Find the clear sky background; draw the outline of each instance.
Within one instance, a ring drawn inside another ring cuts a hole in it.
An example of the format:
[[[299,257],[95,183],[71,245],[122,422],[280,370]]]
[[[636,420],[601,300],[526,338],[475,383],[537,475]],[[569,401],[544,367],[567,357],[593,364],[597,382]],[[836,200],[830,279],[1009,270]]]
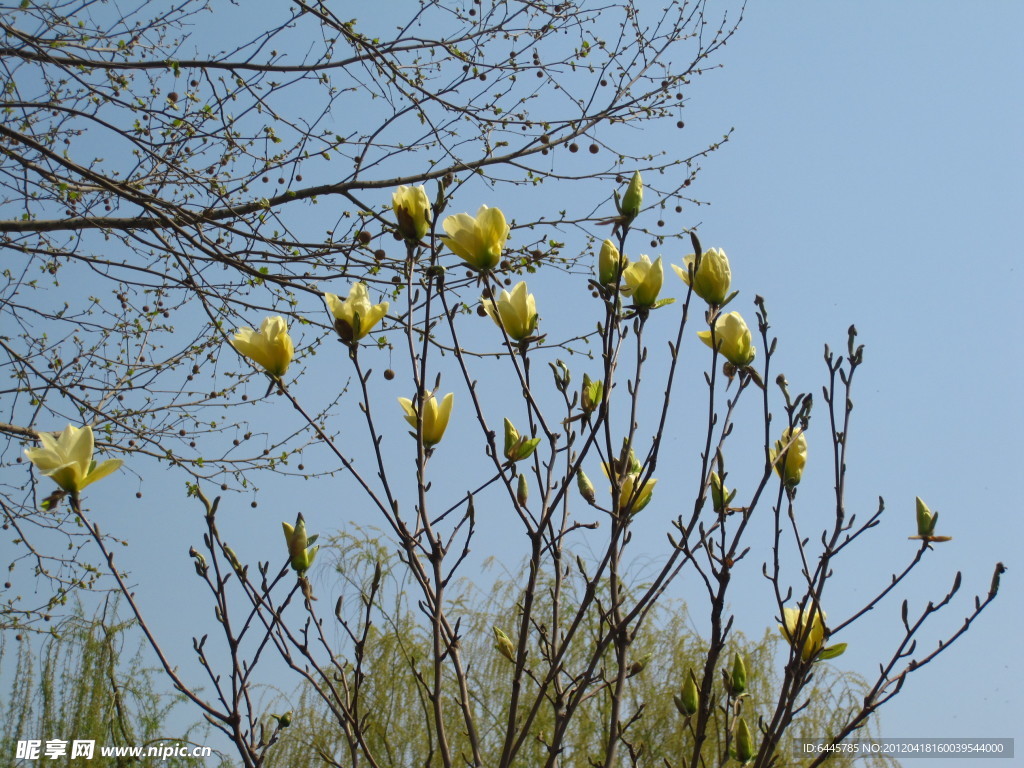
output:
[[[960,601],[937,620],[922,649],[956,628],[975,595],[986,593],[995,561],[1008,565],[1001,596],[949,653],[911,677],[903,693],[881,712],[883,737],[1015,737],[1024,749],[1021,654],[1021,449],[1024,311],[1020,237],[1024,60],[1019,39],[1024,23],[1024,5],[1014,2],[770,2],[751,2],[739,32],[715,60],[724,67],[698,80],[686,91],[685,130],[647,131],[636,140],[689,154],[735,127],[731,140],[705,162],[692,194],[711,205],[686,209],[677,224],[698,224],[703,244],[727,250],[740,294],[734,306],[753,324],[753,295],[766,297],[774,332],[782,339],[775,365],[797,390],[819,394],[806,478],[800,489],[803,513],[809,516],[817,499],[827,511],[832,484],[820,387],[825,381],[822,345],[844,350],[848,325],[855,323],[867,353],[855,387],[848,504],[866,517],[884,495],[889,511],[882,525],[839,562],[829,617],[842,617],[883,587],[915,552],[914,497],[918,494],[942,514],[939,532],[955,539],[936,548],[908,585],[912,610],[944,595],[957,569],[964,571]],[[201,539],[200,514],[173,479],[146,477],[143,503],[135,502],[136,481],[124,473],[89,492],[106,530],[124,513],[123,535],[132,541],[120,561],[138,572],[139,597],[169,637],[173,656],[186,663],[190,645],[184,626],[197,602],[187,548]],[[372,522],[337,486],[261,481],[263,490],[257,511],[239,499],[223,521],[247,561],[280,557],[279,520],[292,518],[298,498],[315,531],[344,519]],[[899,600],[889,600],[842,638],[850,650],[834,663],[869,677],[889,652],[899,624]],[[733,602],[738,628],[754,636],[773,624],[776,610],[758,561],[749,560]],[[561,283],[532,284],[545,323],[574,308]],[[637,538],[633,549],[656,561],[664,549],[665,513],[651,503],[649,539]],[[507,521],[492,520],[478,547],[499,550],[516,528]],[[683,425],[666,447],[686,459],[687,436]],[[475,210],[480,201],[508,208],[502,199],[455,202],[455,210]],[[673,596],[688,601],[699,595],[683,582]],[[686,252],[671,246],[660,253],[677,264]],[[562,208],[557,185],[539,191]],[[666,292],[682,295],[681,285],[669,272]],[[439,450],[455,449],[453,431]],[[411,394],[397,387],[386,398]],[[948,760],[949,768],[974,761]],[[153,569],[167,576],[154,584]]]

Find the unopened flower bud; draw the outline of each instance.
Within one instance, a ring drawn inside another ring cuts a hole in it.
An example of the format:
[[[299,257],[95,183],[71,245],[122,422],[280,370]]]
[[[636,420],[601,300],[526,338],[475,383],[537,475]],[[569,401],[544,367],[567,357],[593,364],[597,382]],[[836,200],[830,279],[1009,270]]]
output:
[[[628,187],[622,198],[620,206],[620,211],[621,215],[631,222],[639,213],[641,209],[643,200],[643,186],[640,172],[636,171],[632,177]]]
[[[680,694],[674,695],[674,702],[677,709],[682,716],[689,717],[697,713],[699,706],[699,694],[695,678],[692,670],[688,669]]]
[[[741,717],[738,721],[735,738],[735,754],[737,761],[743,764],[748,763],[754,757],[755,753],[753,740],[750,732],[745,720]]]
[[[525,475],[521,473],[518,477],[517,494],[517,501],[520,506],[525,506],[528,499],[528,483]]]
[[[746,691],[747,681],[747,671],[743,657],[737,653],[734,657],[734,661],[731,673],[728,679],[729,694],[734,697],[738,697]]]
[[[584,472],[581,469],[577,474],[577,480],[579,492],[588,503],[592,505],[596,502],[596,495],[594,486]]]
[[[511,662],[515,663],[515,647],[512,641],[504,631],[495,626],[493,630],[496,642],[494,647]]]

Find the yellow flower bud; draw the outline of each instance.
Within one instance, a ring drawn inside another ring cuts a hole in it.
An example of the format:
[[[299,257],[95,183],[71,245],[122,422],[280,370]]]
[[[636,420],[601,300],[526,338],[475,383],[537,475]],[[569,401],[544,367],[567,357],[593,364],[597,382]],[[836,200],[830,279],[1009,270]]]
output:
[[[657,301],[663,282],[663,270],[662,261],[660,257],[652,264],[648,255],[641,255],[640,260],[632,263],[623,271],[623,278],[624,284],[621,289],[624,295],[632,298],[634,305],[639,308],[651,308]]]
[[[729,262],[724,250],[712,248],[702,254],[699,265],[695,266],[696,254],[685,255],[683,267],[672,265],[674,270],[687,285],[691,285],[695,293],[711,305],[717,306],[722,304],[728,296],[731,282],[731,272]],[[692,281],[690,275],[693,271]]]
[[[423,239],[429,229],[432,216],[430,201],[423,186],[409,186],[401,185],[393,194],[393,208],[398,224],[398,229],[400,233],[407,242],[417,243]]]
[[[443,221],[443,227],[448,236],[441,236],[442,242],[455,254],[467,262],[469,266],[478,271],[487,271],[493,269],[499,261],[510,230],[501,209],[484,206],[479,209],[475,218],[465,213],[449,216]]]
[[[641,209],[643,200],[643,186],[640,172],[636,171],[632,177],[628,187],[622,198],[620,206],[620,213],[630,222],[638,215]]]
[[[756,354],[756,350],[752,344],[752,335],[747,325],[740,314],[734,311],[716,317],[714,327],[714,342],[717,346],[720,353],[731,363],[738,366],[747,366],[752,362]],[[697,332],[698,337],[708,346],[713,348],[712,330]]]
[[[614,285],[617,281],[621,272],[628,264],[628,259],[620,255],[618,249],[610,239],[605,239],[602,244],[598,259],[598,272],[599,282],[603,285]]]
[[[577,479],[578,489],[581,495],[589,504],[593,505],[596,500],[596,495],[594,487],[592,483],[583,471],[579,470],[577,474]]]
[[[300,577],[304,574],[312,564],[320,546],[310,547],[317,540],[318,535],[308,536],[303,516],[299,512],[294,526],[282,521],[282,526],[287,546],[290,565]]]
[[[334,326],[341,340],[347,344],[355,342],[366,336],[380,321],[386,314],[389,308],[389,302],[382,302],[375,305],[371,304],[366,283],[358,282],[353,285],[347,298],[343,301],[336,295],[329,293],[324,294],[326,306],[335,319]]]
[[[434,394],[424,394],[423,403],[422,437],[424,445],[429,448],[439,443],[443,437],[449,421],[453,404],[453,393],[447,394],[439,405]],[[397,398],[405,413],[405,419],[413,428],[417,428],[417,415],[415,403],[407,398]]]
[[[717,472],[712,472],[710,479],[710,489],[714,509],[720,513],[724,511],[730,498],[729,492]]]
[[[272,377],[279,378],[284,375],[294,355],[293,342],[288,334],[286,321],[280,315],[264,319],[258,332],[249,327],[240,328],[230,342],[238,352],[262,367]]]
[[[499,628],[495,626],[493,631],[496,641],[494,648],[499,651],[502,655],[510,661],[515,663],[516,648],[512,641],[506,633]]]
[[[519,282],[510,293],[503,289],[497,302],[485,298],[480,300],[485,311],[499,327],[503,327],[510,339],[520,341],[532,335],[538,323],[538,317],[534,295],[528,292],[526,282]]]
[[[799,484],[807,459],[807,441],[803,430],[799,427],[792,431],[788,428],[783,431],[781,438],[770,451],[770,458],[773,463],[776,473],[782,478],[785,485],[791,488]]]
[[[39,432],[38,438],[43,447],[25,449],[24,453],[30,462],[43,474],[51,478],[60,488],[69,493],[76,494],[89,485],[109,475],[122,465],[121,459],[109,459],[97,465],[93,459],[94,447],[94,435],[90,425],[79,429],[69,424],[59,436],[55,437],[51,433]]]

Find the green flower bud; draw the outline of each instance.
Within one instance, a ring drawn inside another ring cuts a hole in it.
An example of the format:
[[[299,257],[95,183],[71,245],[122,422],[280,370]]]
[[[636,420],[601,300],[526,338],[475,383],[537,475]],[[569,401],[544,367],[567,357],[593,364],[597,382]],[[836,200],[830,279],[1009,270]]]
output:
[[[583,375],[583,384],[581,392],[581,406],[584,412],[588,414],[592,413],[600,404],[603,400],[604,392],[603,380],[592,381],[587,374]]]
[[[517,501],[520,506],[525,506],[528,499],[528,483],[525,475],[521,473],[518,477],[517,496]]]
[[[688,669],[680,694],[674,695],[674,702],[677,709],[682,716],[689,717],[697,713],[699,706],[699,694],[694,674],[691,669]]]
[[[312,564],[318,551],[319,546],[309,548],[317,539],[318,535],[308,536],[303,516],[300,512],[294,526],[282,521],[282,525],[288,550],[291,568],[301,577],[306,572]]]
[[[505,434],[504,455],[509,461],[516,462],[528,458],[534,451],[542,438],[528,439],[520,435],[510,421],[506,418],[504,422]]]
[[[728,684],[729,692],[732,697],[738,697],[746,691],[747,679],[747,672],[743,657],[737,653],[734,657],[734,661],[731,674],[728,679]]]
[[[638,215],[641,209],[643,200],[643,186],[640,172],[636,171],[631,179],[628,187],[622,198],[620,209],[620,213],[630,222]]]
[[[754,746],[751,734],[745,720],[741,717],[738,721],[735,736],[735,757],[742,765],[752,760],[755,754]]]

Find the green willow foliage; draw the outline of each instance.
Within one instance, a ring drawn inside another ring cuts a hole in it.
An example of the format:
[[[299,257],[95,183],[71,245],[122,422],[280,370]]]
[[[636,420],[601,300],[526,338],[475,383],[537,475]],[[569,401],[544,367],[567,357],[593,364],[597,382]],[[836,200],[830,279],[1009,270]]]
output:
[[[195,726],[183,734],[172,734],[168,722],[172,711],[184,698],[167,692],[163,679],[144,664],[141,644],[135,654],[128,655],[125,648],[141,641],[132,631],[135,621],[118,621],[115,611],[105,611],[89,620],[78,605],[74,614],[60,623],[39,647],[39,636],[25,635],[11,648],[12,635],[0,634],[0,663],[7,654],[14,654],[14,676],[9,685],[8,703],[0,712],[0,760],[14,757],[18,740],[93,740],[96,744],[93,759],[65,756],[58,765],[84,768],[101,765],[165,766],[169,768],[212,768],[231,764],[216,758],[101,758],[100,747],[136,747],[175,741],[203,745],[206,731]],[[40,763],[58,764],[43,758]]]
[[[430,642],[401,581],[404,572],[393,556],[393,546],[363,530],[336,538],[331,549],[336,559],[336,573],[346,586],[340,597],[342,608],[359,626],[379,563],[382,586],[373,605],[382,619],[372,624],[358,653],[361,674],[352,677],[360,687],[369,749],[381,758],[381,768],[405,768],[435,753],[434,735],[428,727],[430,703],[419,680],[430,673]],[[708,652],[684,605],[664,604],[645,624],[631,647],[642,668],[627,679],[623,719],[632,721],[624,733],[630,746],[625,765],[659,768],[692,752],[693,740],[687,719],[680,715],[673,702],[689,669],[699,670]],[[491,715],[480,738],[489,753],[501,746],[512,678],[511,663],[494,648],[492,626],[512,628],[521,597],[510,574],[508,580],[499,577],[489,589],[464,580],[450,598],[470,620],[463,649],[478,709]],[[304,687],[276,702],[278,711],[289,711],[292,723],[267,757],[266,768],[320,768],[325,765],[360,765],[360,757],[352,752],[337,719],[310,688]],[[834,735],[868,690],[866,680],[828,664],[819,664],[814,684],[807,691],[805,715],[792,725],[778,751],[777,768],[805,765],[800,757],[797,744]],[[734,633],[726,656],[743,655],[748,669],[747,689],[740,705],[744,716],[752,725],[773,706],[788,648],[778,633],[770,630],[758,640]],[[596,692],[574,722],[560,765],[564,768],[587,768],[600,762],[610,704],[610,687]],[[726,734],[735,721],[725,715],[730,704],[722,680],[713,689],[719,699],[711,735],[701,750],[706,765],[724,764],[732,738]],[[553,725],[554,702],[536,722],[517,762],[523,766],[542,765],[548,756],[544,742]],[[857,762],[858,768],[887,768],[900,763],[881,756]],[[874,737],[876,721],[857,734],[862,738]],[[454,746],[464,746],[465,734],[448,734]],[[837,758],[829,765],[854,766],[854,760]],[[585,661],[581,658],[567,660],[572,667]],[[454,687],[449,700],[458,700]],[[545,588],[537,594],[551,596]]]

